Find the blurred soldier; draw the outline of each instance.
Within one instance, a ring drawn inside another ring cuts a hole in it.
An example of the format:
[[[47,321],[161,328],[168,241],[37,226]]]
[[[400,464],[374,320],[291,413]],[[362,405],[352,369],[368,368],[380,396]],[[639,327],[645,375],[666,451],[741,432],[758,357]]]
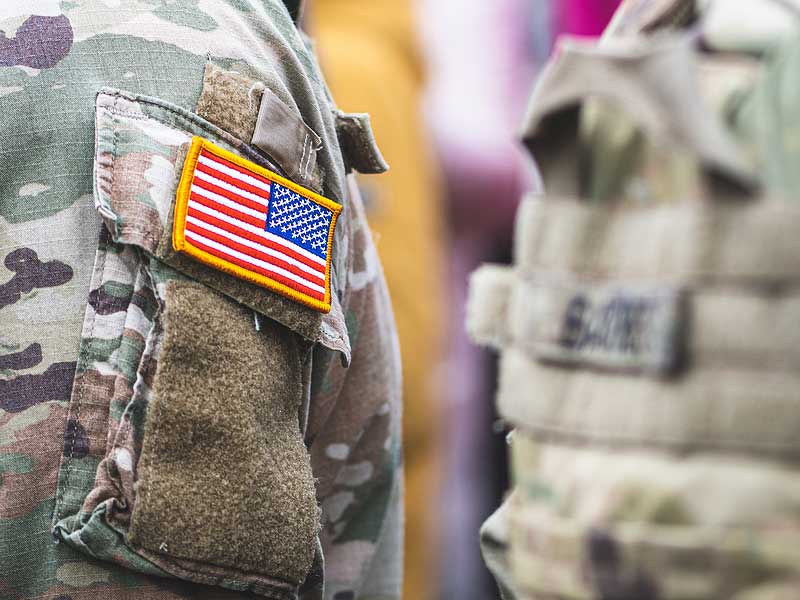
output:
[[[797,457],[798,342],[792,326],[800,305],[794,282],[800,274],[796,169],[796,122],[800,107],[796,90],[800,42],[796,34],[763,27],[772,10],[750,12],[746,28],[738,29],[746,3],[717,3],[704,14],[699,2],[626,2],[603,45],[564,41],[537,84],[523,134],[542,174],[546,195],[526,199],[518,212],[514,267],[486,266],[473,275],[468,327],[476,340],[502,350],[498,410],[515,429],[510,436],[514,489],[482,530],[483,551],[507,598],[683,599],[687,598],[753,600],[797,597],[800,592]],[[641,38],[641,32],[665,30],[672,34]]]
[[[77,599],[200,598],[400,598],[402,545],[399,351],[384,278],[351,171],[375,174],[386,169],[365,116],[344,113],[332,106],[308,43],[281,2],[274,0],[146,2],[33,0],[0,4],[0,257],[4,270],[0,275],[0,597]]]
[[[435,163],[428,146],[420,113],[422,68],[417,46],[413,3],[406,0],[383,0],[366,4],[357,0],[315,0],[309,21],[325,74],[338,101],[344,109],[370,112],[378,143],[392,169],[385,175],[358,178],[367,201],[367,217],[376,237],[378,251],[383,263],[397,321],[403,361],[404,434],[404,466],[406,478],[406,525],[404,598],[422,600],[436,595],[439,526],[440,440],[443,434],[440,413],[443,398],[436,393],[435,380],[441,360],[443,329],[444,278],[440,188]]]

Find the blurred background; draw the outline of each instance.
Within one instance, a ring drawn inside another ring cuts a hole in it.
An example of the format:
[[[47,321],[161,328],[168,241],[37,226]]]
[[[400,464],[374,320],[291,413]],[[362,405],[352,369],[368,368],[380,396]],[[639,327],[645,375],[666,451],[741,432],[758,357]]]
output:
[[[468,274],[484,261],[509,262],[513,216],[521,193],[538,187],[534,168],[518,144],[516,136],[533,83],[559,35],[599,36],[620,0],[310,0],[305,27],[316,40],[322,67],[339,106],[348,112],[370,112],[377,140],[392,170],[386,175],[360,178],[360,184],[393,300],[404,363],[404,431],[406,482],[406,600],[463,600],[499,598],[498,592],[480,557],[478,533],[483,520],[498,506],[507,487],[505,425],[497,419],[493,403],[496,367],[494,356],[471,346],[464,332],[464,305]]]

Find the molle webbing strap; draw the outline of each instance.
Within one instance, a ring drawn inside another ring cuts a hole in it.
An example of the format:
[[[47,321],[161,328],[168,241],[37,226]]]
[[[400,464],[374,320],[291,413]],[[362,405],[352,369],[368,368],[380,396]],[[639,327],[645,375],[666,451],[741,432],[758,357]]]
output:
[[[466,325],[469,334],[476,343],[497,349],[501,349],[508,336],[507,330],[508,318],[508,306],[515,279],[514,271],[507,266],[493,265],[484,265],[475,271],[470,278],[470,295],[467,305]]]
[[[550,197],[524,201],[518,211],[515,250],[516,267],[524,274],[539,273],[571,274],[580,277],[608,280],[639,280],[660,281],[666,284],[696,287],[707,284],[765,288],[800,284],[800,210],[796,205],[778,201],[762,201],[750,203],[713,203],[697,199],[689,199],[672,204],[619,207],[590,205],[580,200]]]

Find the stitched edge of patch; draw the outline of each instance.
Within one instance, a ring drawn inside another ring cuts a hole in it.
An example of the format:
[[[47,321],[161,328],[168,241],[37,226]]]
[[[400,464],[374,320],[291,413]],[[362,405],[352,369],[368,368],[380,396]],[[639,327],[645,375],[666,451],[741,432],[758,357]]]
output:
[[[194,136],[185,161],[180,182],[177,189],[172,242],[175,251],[184,253],[207,265],[285,296],[310,308],[326,313],[331,311],[331,274],[332,250],[335,228],[342,206],[269,170],[226,150],[199,136]],[[194,246],[186,239],[185,234],[189,199],[194,178],[196,165],[203,149],[208,152],[268,179],[331,211],[332,217],[328,235],[325,274],[325,297],[324,301],[313,298],[301,291],[264,275],[254,273],[208,253]]]

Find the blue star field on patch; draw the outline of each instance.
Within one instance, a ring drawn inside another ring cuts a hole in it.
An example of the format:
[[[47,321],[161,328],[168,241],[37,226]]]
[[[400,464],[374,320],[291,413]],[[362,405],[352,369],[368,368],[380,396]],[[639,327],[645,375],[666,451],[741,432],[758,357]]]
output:
[[[266,225],[266,231],[284,239],[323,259],[327,259],[329,235],[333,216],[332,211],[275,182],[272,181]]]

